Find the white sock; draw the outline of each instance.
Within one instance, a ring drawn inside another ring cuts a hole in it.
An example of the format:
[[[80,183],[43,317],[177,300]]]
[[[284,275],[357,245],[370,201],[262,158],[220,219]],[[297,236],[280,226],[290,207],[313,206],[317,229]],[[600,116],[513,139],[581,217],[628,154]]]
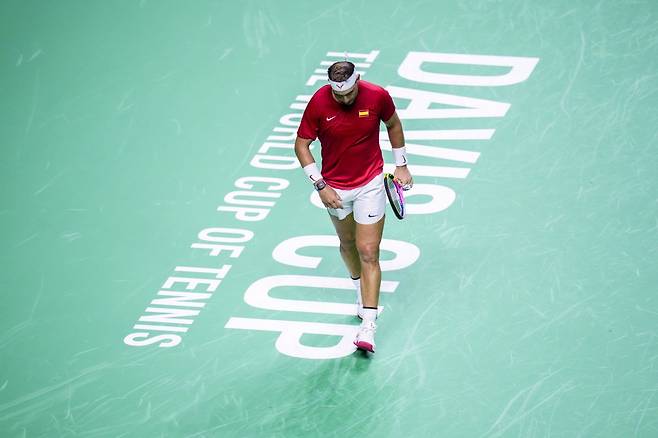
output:
[[[362,312],[362,317],[364,321],[369,321],[374,322],[377,318],[378,309],[367,308],[363,308]]]
[[[355,279],[351,278],[352,281],[356,289],[357,303],[362,303],[361,293],[360,282],[360,278]]]

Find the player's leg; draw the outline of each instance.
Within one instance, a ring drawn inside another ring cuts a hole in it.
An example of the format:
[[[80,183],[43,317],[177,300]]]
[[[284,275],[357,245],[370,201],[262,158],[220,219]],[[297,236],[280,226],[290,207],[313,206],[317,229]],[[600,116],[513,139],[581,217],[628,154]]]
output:
[[[383,173],[374,178],[355,195],[353,207],[354,220],[356,224],[356,245],[361,267],[361,283],[363,302],[364,307],[377,307],[381,280],[381,271],[379,261],[379,250],[383,232],[386,201],[386,196],[383,184]]]
[[[356,245],[359,257],[361,268],[361,283],[363,303],[364,307],[377,308],[379,300],[379,296],[381,280],[381,270],[379,260],[380,245],[382,238],[385,219],[386,218],[382,217],[378,222],[371,224],[364,224],[356,223]]]
[[[359,256],[356,247],[356,224],[352,213],[353,211],[354,190],[337,190],[342,200],[342,209],[327,209],[339,239],[339,247],[341,256],[349,272],[355,288],[356,315],[360,317],[360,311],[362,307],[362,303],[360,282],[361,268]]]
[[[339,250],[342,258],[352,278],[359,278],[361,274],[361,265],[358,251],[356,245],[356,223],[354,220],[353,214],[350,213],[348,216],[341,220],[340,220],[335,216],[330,214],[331,219],[339,239],[340,245]]]

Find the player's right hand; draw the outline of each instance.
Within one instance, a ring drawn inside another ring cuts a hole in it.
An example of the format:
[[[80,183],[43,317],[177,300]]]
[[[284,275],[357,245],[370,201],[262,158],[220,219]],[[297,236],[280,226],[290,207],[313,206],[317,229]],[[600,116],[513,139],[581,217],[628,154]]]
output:
[[[326,187],[318,192],[321,200],[326,207],[335,209],[342,208],[342,201],[339,195],[334,189],[327,185]]]

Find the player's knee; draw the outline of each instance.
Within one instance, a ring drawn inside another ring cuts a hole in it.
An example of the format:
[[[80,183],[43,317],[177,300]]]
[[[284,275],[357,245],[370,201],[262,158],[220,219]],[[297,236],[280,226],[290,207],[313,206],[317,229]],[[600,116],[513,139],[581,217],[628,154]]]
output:
[[[361,261],[365,263],[373,263],[379,260],[379,243],[367,243],[365,244],[358,244],[357,248]]]

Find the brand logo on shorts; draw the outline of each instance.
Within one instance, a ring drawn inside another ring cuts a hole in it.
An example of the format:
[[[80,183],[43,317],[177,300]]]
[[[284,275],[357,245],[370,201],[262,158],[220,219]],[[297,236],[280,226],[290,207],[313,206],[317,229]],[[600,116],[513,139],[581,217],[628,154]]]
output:
[[[332,116],[334,117],[328,117],[327,116],[326,121],[330,121],[334,119],[336,116]]]
[[[376,214],[374,215],[369,214],[368,217],[376,217],[377,215]]]

